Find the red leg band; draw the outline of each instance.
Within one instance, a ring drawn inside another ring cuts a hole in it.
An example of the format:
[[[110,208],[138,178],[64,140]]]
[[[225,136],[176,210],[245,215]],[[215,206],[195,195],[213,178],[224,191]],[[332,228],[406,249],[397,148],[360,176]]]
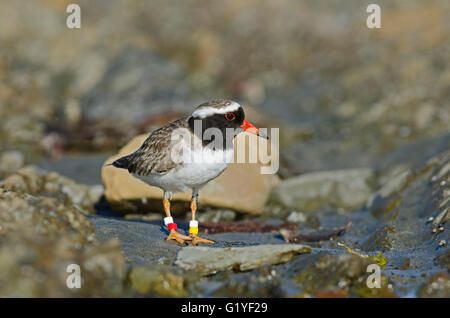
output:
[[[175,223],[169,223],[168,225],[169,233],[172,229],[173,230],[177,231],[177,224]]]

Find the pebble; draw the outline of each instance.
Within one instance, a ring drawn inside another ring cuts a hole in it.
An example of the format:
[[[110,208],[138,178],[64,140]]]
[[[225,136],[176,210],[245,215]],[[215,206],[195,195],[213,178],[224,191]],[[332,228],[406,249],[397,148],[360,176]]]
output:
[[[302,212],[298,212],[295,211],[291,212],[287,219],[287,221],[291,222],[295,222],[295,223],[299,222],[302,223],[306,222],[307,218],[305,214]]]

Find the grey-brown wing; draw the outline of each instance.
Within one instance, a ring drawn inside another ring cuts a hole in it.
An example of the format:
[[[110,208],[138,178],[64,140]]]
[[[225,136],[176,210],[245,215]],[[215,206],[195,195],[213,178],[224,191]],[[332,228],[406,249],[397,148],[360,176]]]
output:
[[[175,167],[175,164],[171,158],[171,152],[173,145],[171,142],[171,134],[175,129],[186,127],[186,118],[182,118],[166,125],[152,132],[139,149],[134,154],[130,155],[131,157],[129,161],[128,168],[129,172],[144,176],[153,173],[159,173],[163,174]]]

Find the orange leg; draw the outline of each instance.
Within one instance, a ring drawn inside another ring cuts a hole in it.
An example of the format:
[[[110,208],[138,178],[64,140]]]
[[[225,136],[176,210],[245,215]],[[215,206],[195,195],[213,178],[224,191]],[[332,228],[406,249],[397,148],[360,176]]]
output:
[[[186,240],[192,240],[192,238],[188,236],[183,235],[177,232],[176,227],[175,229],[171,229],[169,234],[166,240],[174,240],[179,243],[179,244],[184,245]],[[171,218],[170,207],[170,203],[169,199],[165,196],[163,202],[164,210],[166,214],[165,222],[170,219],[173,223],[173,219]]]
[[[216,242],[210,240],[204,239],[198,236],[198,221],[195,220],[195,214],[197,210],[197,201],[198,195],[195,193],[193,193],[192,200],[190,206],[191,211],[192,215],[192,219],[190,223],[190,227],[189,231],[191,240],[192,240],[192,243],[195,247],[198,243],[213,244]]]

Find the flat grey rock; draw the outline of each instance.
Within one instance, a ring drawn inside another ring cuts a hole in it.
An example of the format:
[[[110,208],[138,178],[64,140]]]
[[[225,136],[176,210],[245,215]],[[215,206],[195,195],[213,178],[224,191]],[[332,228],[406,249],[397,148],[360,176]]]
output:
[[[246,247],[221,248],[199,247],[186,247],[179,251],[175,264],[187,270],[194,270],[204,275],[210,275],[222,270],[233,269],[240,271],[247,271],[265,265],[271,265],[284,263],[290,261],[295,255],[303,253],[310,253],[311,247],[298,244],[269,244]]]

